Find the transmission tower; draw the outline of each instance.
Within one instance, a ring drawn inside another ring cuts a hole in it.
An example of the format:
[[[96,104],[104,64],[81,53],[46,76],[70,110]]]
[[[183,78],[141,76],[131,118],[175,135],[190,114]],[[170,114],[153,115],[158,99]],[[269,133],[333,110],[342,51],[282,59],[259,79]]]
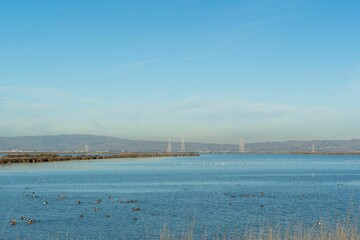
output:
[[[180,150],[180,152],[186,152],[185,146],[184,135],[182,135],[181,145]]]
[[[240,140],[239,149],[240,154],[241,153],[245,153],[246,152],[245,149],[245,143],[243,138],[241,138]]]
[[[171,153],[172,151],[171,141],[169,137],[169,139],[168,144],[166,152]]]
[[[89,152],[89,148],[88,144],[85,144],[85,152]]]

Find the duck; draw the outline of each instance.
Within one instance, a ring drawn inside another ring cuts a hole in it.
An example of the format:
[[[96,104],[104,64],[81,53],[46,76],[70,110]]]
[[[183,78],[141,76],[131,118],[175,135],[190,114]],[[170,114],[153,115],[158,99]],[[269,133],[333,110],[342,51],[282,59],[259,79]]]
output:
[[[63,193],[59,195],[59,199],[61,200],[65,200],[66,198],[65,194]]]
[[[10,222],[10,225],[16,225],[16,219],[12,219]]]

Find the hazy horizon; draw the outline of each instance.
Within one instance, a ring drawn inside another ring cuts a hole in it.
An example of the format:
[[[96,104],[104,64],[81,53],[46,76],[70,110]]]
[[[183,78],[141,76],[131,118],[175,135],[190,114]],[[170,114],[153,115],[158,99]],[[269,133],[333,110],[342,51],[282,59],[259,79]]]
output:
[[[144,140],[167,141],[169,137],[175,141],[184,134],[187,141],[237,144],[242,136],[248,142],[300,140],[308,141],[321,139],[334,140],[359,139],[360,99],[360,14],[360,1],[337,2],[304,0],[296,1],[265,0],[243,1],[206,1],[200,0],[146,1],[34,1],[13,0],[0,2],[0,129],[0,137],[72,134],[87,134]]]

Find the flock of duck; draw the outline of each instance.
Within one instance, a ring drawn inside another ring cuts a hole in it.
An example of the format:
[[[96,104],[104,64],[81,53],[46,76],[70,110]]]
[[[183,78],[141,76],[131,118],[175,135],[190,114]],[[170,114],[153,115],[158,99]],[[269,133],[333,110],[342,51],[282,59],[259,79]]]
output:
[[[244,193],[237,196],[248,198],[258,197],[262,197],[266,196],[264,192],[261,192],[257,193]],[[116,201],[120,204],[124,203],[127,204],[137,204],[140,202],[136,199],[132,199],[124,201],[119,197]],[[20,217],[20,221],[30,225],[35,223],[35,220],[31,218],[28,218],[24,216]],[[100,208],[96,207],[104,201],[100,198],[98,198],[94,200],[95,206],[91,209],[96,213],[99,209]],[[35,192],[28,192],[23,195],[28,198],[33,198],[35,199],[40,197],[35,194]],[[67,197],[64,193],[60,193],[62,194],[58,195],[58,200],[62,201],[66,201]],[[12,225],[17,225],[18,222],[16,218],[14,218],[10,220],[9,224]],[[141,207],[132,207],[131,210],[135,212],[137,212],[141,211]],[[228,193],[224,193],[224,195],[229,197],[231,198],[235,198],[235,195]],[[77,200],[73,203],[76,205],[80,205],[83,203],[79,200]],[[46,206],[49,202],[45,200],[41,202]],[[315,223],[320,226],[323,222],[319,221]],[[108,199],[112,199],[112,196],[108,195],[105,197]],[[137,217],[133,217],[132,220],[137,221],[138,219]],[[84,218],[84,214],[80,214],[80,218]],[[30,188],[26,186],[25,190],[30,190]],[[260,206],[262,209],[264,206],[262,203]],[[106,217],[110,217],[110,215],[106,213]],[[299,195],[303,197],[303,194]]]
[[[123,200],[119,197],[116,201],[120,204],[124,203],[127,204],[138,204],[139,202],[137,199]],[[20,217],[21,222],[25,222],[29,225],[34,224],[35,220],[31,218],[28,218],[24,216]],[[34,193],[36,192],[28,192],[24,194],[25,197],[30,198],[36,199],[40,197]],[[91,209],[95,212],[96,212],[100,209],[96,206],[102,203],[102,199],[100,198],[99,198],[94,200],[94,203],[97,205]],[[58,200],[62,201],[66,201],[67,197],[64,193],[60,193],[62,194],[58,195]],[[15,218],[14,218],[10,220],[9,224],[14,226],[15,224],[16,226],[19,221]],[[141,211],[141,207],[132,207],[131,210],[135,212],[137,212]],[[79,200],[75,200],[74,204],[79,205],[83,203]],[[45,200],[41,204],[47,205],[49,202]],[[108,199],[112,199],[112,198],[109,194],[105,197]],[[137,216],[132,218],[134,221],[138,220]],[[82,215],[81,213],[80,218],[84,218],[84,217],[83,213]],[[110,217],[110,215],[106,213],[106,217]],[[27,187],[24,189],[29,190],[31,188]]]
[[[28,221],[26,218],[27,217],[21,217],[21,220],[24,221],[27,220],[27,222],[27,224],[33,224],[34,222],[34,220],[32,219],[28,219]],[[17,221],[16,219],[12,219],[10,222],[10,225],[16,225]]]

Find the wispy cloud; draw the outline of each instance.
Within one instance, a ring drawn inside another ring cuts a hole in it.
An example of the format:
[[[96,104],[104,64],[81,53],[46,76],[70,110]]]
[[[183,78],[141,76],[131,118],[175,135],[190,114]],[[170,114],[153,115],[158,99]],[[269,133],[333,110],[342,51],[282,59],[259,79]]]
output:
[[[29,87],[16,87],[0,86],[0,108],[4,111],[18,111],[19,114],[25,111],[36,112],[47,111],[51,109],[55,109],[57,107],[55,102],[64,101],[71,99],[71,96],[67,94],[60,90],[51,88]]]
[[[154,59],[149,59],[136,61],[123,64],[117,67],[120,69],[132,68],[135,67],[142,66],[159,62],[167,61],[169,59],[163,58],[152,58]]]
[[[286,104],[280,104],[261,102],[252,102],[235,99],[208,99],[196,97],[191,97],[175,102],[157,105],[146,103],[139,105],[132,105],[112,106],[101,110],[101,116],[107,116],[111,115],[117,122],[120,118],[121,121],[136,122],[143,122],[143,124],[152,123],[159,123],[176,124],[180,122],[191,124],[209,124],[213,125],[232,124],[236,124],[240,122],[255,122],[288,118],[303,114],[305,110],[297,106]],[[88,109],[89,112],[95,112],[99,109]],[[321,112],[319,110],[314,108],[313,111]]]
[[[76,132],[91,133],[140,139],[146,138],[153,139],[159,139],[169,136],[168,134],[177,135],[185,132],[189,138],[200,141],[208,141],[208,139],[215,139],[219,142],[237,142],[240,136],[252,136],[252,140],[266,139],[268,140],[298,138],[328,138],[337,132],[333,129],[339,129],[339,122],[348,123],[345,125],[353,125],[359,115],[352,112],[336,112],[332,110],[315,106],[309,107],[280,103],[276,103],[257,101],[248,101],[238,98],[211,98],[194,96],[180,100],[158,104],[150,103],[136,104],[110,105],[102,108],[92,105],[70,114],[65,114],[72,112],[52,104],[40,103],[30,103],[8,99],[6,103],[8,109],[14,109],[14,112],[6,111],[18,116],[29,116],[26,118],[20,117],[9,119],[0,117],[0,126],[19,126],[25,132],[32,128],[44,135],[44,130],[40,127],[43,123],[47,128],[46,133],[57,132]],[[352,136],[352,133],[344,132],[344,138]],[[23,114],[24,110],[31,111],[31,115]],[[48,114],[50,110],[53,114]]]
[[[31,111],[42,111],[56,108],[55,105],[43,103],[33,103],[15,100],[11,100],[9,99],[5,101],[4,100],[2,105],[6,108],[12,110]]]
[[[52,88],[29,87],[16,87],[0,86],[0,93],[3,95],[20,95],[35,98],[57,98],[66,99],[71,97],[67,94],[61,90]]]
[[[257,101],[248,101],[240,99],[234,99],[208,98],[193,96],[178,101],[168,102],[164,104],[155,104],[147,103],[141,104],[112,106],[104,109],[87,109],[86,116],[93,116],[92,119],[102,124],[98,129],[106,130],[109,126],[116,132],[125,129],[131,138],[143,138],[140,136],[149,136],[164,137],[168,134],[180,135],[182,131],[188,132],[188,137],[197,138],[202,141],[208,141],[205,139],[216,139],[223,142],[238,141],[239,135],[242,134],[255,138],[262,139],[308,138],[325,137],[330,136],[331,130],[335,129],[336,123],[333,119],[338,119],[339,112],[335,112],[331,109],[324,108],[316,106],[308,107],[301,106],[282,103],[276,103]]]
[[[186,57],[181,57],[180,60],[188,61],[195,60],[201,60],[202,58],[201,57],[189,56],[184,56]]]
[[[218,11],[217,17],[221,22],[224,18],[233,20],[227,24],[227,28],[223,28],[223,31],[217,33],[219,39],[226,42],[233,41],[255,31],[268,28],[293,18],[296,17],[296,13],[304,4],[300,1],[278,1],[256,0],[250,1],[239,1],[235,4],[231,5],[231,7],[220,9]]]
[[[201,0],[185,0],[185,2],[193,3],[197,3],[203,1]]]
[[[249,120],[249,119],[256,120],[263,120],[273,118],[282,117],[286,115],[294,114],[300,109],[296,106],[285,104],[278,104],[262,102],[252,102],[236,99],[200,99],[193,97],[178,102],[167,110],[173,114],[178,114],[182,116],[191,117],[193,119],[203,120],[207,119],[211,121],[229,122]]]
[[[19,100],[20,98],[23,102],[28,104],[33,103],[37,105],[35,102],[43,102],[42,105],[46,106],[50,102],[67,103],[69,102],[83,104],[96,104],[102,102],[97,98],[92,96],[80,97],[82,96],[73,95],[60,89],[41,87],[15,87],[1,86],[0,84],[0,101],[4,102],[10,99],[15,99]],[[26,99],[27,102],[23,101]]]

